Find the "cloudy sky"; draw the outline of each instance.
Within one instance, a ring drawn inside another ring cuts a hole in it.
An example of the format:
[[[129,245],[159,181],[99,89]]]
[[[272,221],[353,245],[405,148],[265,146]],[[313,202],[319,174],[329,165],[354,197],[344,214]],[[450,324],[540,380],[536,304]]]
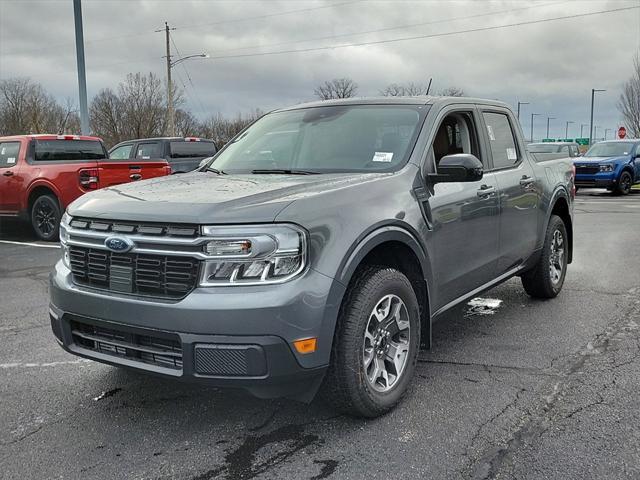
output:
[[[547,118],[551,116],[551,136],[564,136],[565,121],[572,121],[569,136],[578,135],[581,124],[588,124],[591,87],[608,90],[597,95],[595,120],[600,138],[608,127],[610,139],[621,118],[615,106],[625,80],[630,76],[633,56],[640,48],[640,0],[574,0],[570,1],[372,0],[234,0],[83,0],[83,12],[89,97],[104,87],[114,87],[130,72],[154,72],[164,77],[164,33],[155,33],[169,21],[176,50],[182,55],[206,52],[211,58],[190,60],[173,69],[179,86],[185,86],[187,105],[199,119],[218,112],[229,115],[258,108],[265,110],[313,99],[314,86],[329,78],[350,77],[359,85],[359,95],[371,96],[390,83],[425,82],[432,76],[434,91],[451,86],[461,87],[468,95],[499,99],[515,105],[518,100],[531,103],[522,107],[521,122],[528,137],[531,113],[540,113],[535,122],[536,138],[545,135]],[[72,0],[0,0],[0,79],[21,76],[33,78],[61,100],[70,97],[77,100],[77,84]]]

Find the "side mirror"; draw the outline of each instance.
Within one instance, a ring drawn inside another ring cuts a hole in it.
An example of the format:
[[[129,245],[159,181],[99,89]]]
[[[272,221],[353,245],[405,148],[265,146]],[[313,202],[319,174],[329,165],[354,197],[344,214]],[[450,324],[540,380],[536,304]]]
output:
[[[478,158],[471,154],[451,154],[443,157],[438,164],[437,168],[438,174],[428,174],[429,179],[434,183],[447,182],[472,182],[481,180],[483,176],[483,166]]]

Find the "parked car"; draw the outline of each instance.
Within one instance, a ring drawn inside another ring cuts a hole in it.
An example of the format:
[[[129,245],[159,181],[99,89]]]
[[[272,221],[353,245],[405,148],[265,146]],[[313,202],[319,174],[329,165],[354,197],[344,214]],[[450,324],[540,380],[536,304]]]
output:
[[[560,158],[575,157],[580,157],[579,144],[572,142],[542,142],[540,143],[531,143],[527,145],[527,149],[538,162]]]
[[[119,143],[108,152],[111,159],[163,159],[169,162],[173,173],[183,173],[195,170],[203,159],[213,156],[217,152],[213,140],[202,139],[195,137],[164,137],[133,140]]]
[[[628,139],[624,140],[606,141],[595,143],[582,158],[575,160],[576,174],[576,187],[584,187],[605,188],[621,195],[628,195],[633,185],[640,182],[640,139]]]
[[[57,240],[59,221],[66,207],[74,200],[83,194],[107,186],[113,186],[132,181],[167,175],[170,171],[167,161],[110,161],[105,147],[98,137],[70,135],[20,135],[0,138],[0,216],[18,217],[30,222],[36,235],[43,240]]]
[[[194,172],[91,193],[70,205],[61,230],[63,256],[51,276],[51,322],[54,335],[64,349],[79,356],[175,378],[246,389],[260,397],[288,396],[309,402],[319,390],[338,410],[371,418],[389,410],[401,399],[412,378],[420,345],[430,347],[432,321],[447,310],[512,277],[521,276],[525,291],[533,297],[552,298],[560,293],[573,249],[573,166],[569,158],[537,164],[527,152],[517,118],[505,103],[467,98],[423,97],[339,100],[298,105],[267,114],[226,145],[205,167]]]

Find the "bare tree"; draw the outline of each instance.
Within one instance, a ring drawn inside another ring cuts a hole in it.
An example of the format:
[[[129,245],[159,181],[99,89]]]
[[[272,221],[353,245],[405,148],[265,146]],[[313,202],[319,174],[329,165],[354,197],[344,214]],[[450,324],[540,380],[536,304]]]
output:
[[[319,99],[323,100],[345,98],[353,97],[357,94],[358,86],[351,78],[338,78],[328,81],[326,81],[315,89],[314,93]]]
[[[428,85],[417,83],[411,82],[407,84],[398,84],[394,83],[389,85],[379,92],[383,96],[417,96],[426,95],[428,89]]]
[[[73,107],[68,102],[66,108],[57,103],[54,97],[44,90],[42,86],[26,78],[13,78],[0,81],[0,134],[58,133],[61,128],[71,133],[77,133],[80,125],[69,121],[72,116]]]
[[[226,118],[219,113],[210,117],[204,121],[200,128],[200,137],[211,139],[215,142],[217,148],[221,148],[238,133],[248,125],[252,123],[264,114],[261,110],[258,109],[246,115],[239,114],[233,119]]]
[[[635,138],[640,137],[640,52],[635,55],[633,63],[633,72],[628,81],[624,84],[622,93],[620,96],[617,106],[622,115],[630,137]]]
[[[458,87],[453,86],[441,90],[438,94],[440,96],[461,97],[465,96],[465,93],[463,89]]]

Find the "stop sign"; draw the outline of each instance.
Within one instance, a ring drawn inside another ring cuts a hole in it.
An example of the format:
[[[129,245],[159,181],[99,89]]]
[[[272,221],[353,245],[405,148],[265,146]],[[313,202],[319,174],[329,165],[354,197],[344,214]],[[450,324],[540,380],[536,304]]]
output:
[[[624,126],[620,126],[618,130],[618,138],[623,139],[626,137],[626,130]]]

